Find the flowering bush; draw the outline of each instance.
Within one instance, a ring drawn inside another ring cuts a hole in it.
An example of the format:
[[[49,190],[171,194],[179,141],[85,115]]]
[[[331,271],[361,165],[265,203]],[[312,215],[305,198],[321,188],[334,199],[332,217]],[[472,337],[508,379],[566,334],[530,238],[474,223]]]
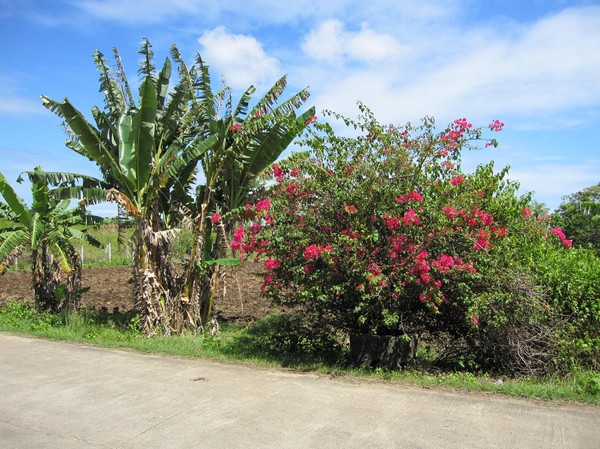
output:
[[[325,318],[335,327],[346,332],[394,335],[444,331],[463,337],[478,334],[485,305],[480,301],[490,279],[519,259],[515,256],[521,243],[545,241],[558,248],[569,243],[565,236],[526,212],[529,198],[516,196],[517,185],[504,179],[508,170],[494,173],[493,163],[480,166],[473,174],[460,171],[461,153],[464,149],[498,145],[495,140],[484,140],[482,128],[475,128],[465,119],[458,119],[440,133],[435,132],[433,120],[426,118],[420,126],[381,126],[368,109],[361,105],[362,115],[357,122],[331,114],[357,129],[360,135],[349,138],[336,135],[329,124],[315,123],[303,143],[312,149],[311,155],[293,167],[275,163],[272,173],[277,182],[270,195],[270,201],[261,220],[235,232],[232,249],[266,257],[263,293],[280,304],[303,307]],[[504,124],[494,120],[489,128],[498,132]]]

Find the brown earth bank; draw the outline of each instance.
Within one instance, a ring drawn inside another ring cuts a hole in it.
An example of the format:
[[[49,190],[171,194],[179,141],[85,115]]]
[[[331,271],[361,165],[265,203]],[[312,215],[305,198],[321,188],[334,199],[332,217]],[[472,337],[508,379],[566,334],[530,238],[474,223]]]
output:
[[[260,293],[261,277],[264,270],[261,263],[245,262],[237,268],[226,268],[226,275],[224,285],[219,290],[215,303],[215,310],[219,319],[227,322],[248,323],[265,316],[275,310],[268,299],[261,297]],[[91,289],[82,295],[81,306],[89,309],[126,312],[133,309],[130,280],[132,271],[130,267],[101,267],[83,269],[83,286]],[[12,271],[0,276],[0,304],[10,300],[21,300],[32,303],[31,275],[30,271]]]

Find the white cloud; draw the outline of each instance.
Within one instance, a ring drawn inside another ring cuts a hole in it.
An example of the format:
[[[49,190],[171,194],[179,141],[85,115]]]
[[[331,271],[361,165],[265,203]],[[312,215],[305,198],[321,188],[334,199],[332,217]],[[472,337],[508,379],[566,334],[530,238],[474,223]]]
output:
[[[203,47],[201,54],[211,66],[224,74],[227,84],[234,88],[244,89],[253,84],[259,89],[263,84],[273,83],[281,74],[278,60],[266,54],[260,42],[254,37],[250,35],[232,34],[228,33],[222,25],[212,30],[204,32],[198,41]]]
[[[332,19],[321,23],[306,36],[302,45],[303,51],[312,58],[332,64],[339,64],[346,59],[363,62],[377,62],[389,58],[393,58],[399,55],[401,47],[398,41],[391,34],[378,33],[370,28],[366,22],[362,22],[360,31],[347,31],[344,24],[340,20]]]
[[[0,95],[2,99],[0,103],[0,115],[9,116],[18,116],[43,113],[45,111],[37,97],[34,98],[22,95],[17,88],[14,80],[5,76],[0,76],[0,84],[2,87],[0,91]]]
[[[203,5],[199,2],[195,0],[169,0],[168,2],[163,0],[69,0],[72,5],[97,18],[119,21],[130,23],[159,23],[186,14],[198,14],[208,5]]]
[[[600,164],[574,164],[565,163],[561,164],[543,164],[530,166],[526,168],[513,170],[510,171],[509,178],[517,180],[520,182],[522,192],[531,191],[535,192],[534,197],[539,200],[548,204],[549,207],[554,208],[558,207],[559,198],[574,192],[580,191],[586,187],[596,184],[600,181],[598,174],[600,171]]]
[[[501,29],[493,28],[496,24],[469,30],[458,30],[439,21],[436,34],[429,29],[426,36],[417,33],[410,41],[403,41],[402,54],[397,60],[388,57],[378,58],[367,68],[330,71],[316,82],[309,81],[318,104],[346,113],[355,111],[354,102],[360,98],[385,120],[397,121],[414,120],[426,114],[434,115],[446,121],[458,116],[486,119],[513,114],[517,117],[533,117],[541,122],[548,121],[548,116],[559,126],[581,123],[581,118],[569,117],[572,108],[596,108],[600,103],[600,84],[597,80],[600,72],[600,53],[596,48],[600,38],[600,7],[566,9],[558,14],[544,18],[530,25],[507,24]],[[349,47],[352,40],[338,21],[328,21],[307,35],[303,49],[315,58],[331,62],[350,56]],[[310,76],[311,69],[302,72]]]

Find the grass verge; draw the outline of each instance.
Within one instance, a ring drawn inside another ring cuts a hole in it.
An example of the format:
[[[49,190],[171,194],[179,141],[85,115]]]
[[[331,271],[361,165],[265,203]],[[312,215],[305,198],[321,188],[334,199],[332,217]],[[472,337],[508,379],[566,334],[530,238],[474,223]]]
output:
[[[300,328],[294,328],[292,322],[284,316],[273,315],[247,327],[223,325],[218,336],[204,335],[178,335],[169,337],[159,336],[147,338],[137,332],[135,316],[131,314],[82,311],[78,313],[54,315],[36,312],[33,308],[20,302],[8,302],[0,311],[0,331],[10,332],[54,340],[81,343],[110,348],[125,348],[145,353],[156,353],[188,357],[202,357],[220,360],[239,361],[275,367],[284,367],[302,371],[309,371],[340,378],[376,380],[394,383],[408,384],[425,388],[441,388],[461,391],[478,392],[549,401],[566,401],[600,406],[600,373],[590,372],[575,372],[563,378],[533,379],[529,378],[511,379],[467,372],[439,372],[427,371],[418,366],[400,371],[389,371],[367,368],[350,368],[346,363],[338,361],[346,359],[344,349],[330,342],[322,335],[317,342],[309,340]]]

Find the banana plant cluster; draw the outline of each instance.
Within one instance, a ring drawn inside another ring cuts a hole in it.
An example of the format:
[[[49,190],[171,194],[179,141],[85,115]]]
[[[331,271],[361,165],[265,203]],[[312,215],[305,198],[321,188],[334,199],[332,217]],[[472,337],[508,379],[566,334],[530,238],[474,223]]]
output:
[[[213,229],[208,215],[218,212],[232,221],[237,219],[237,212],[259,188],[258,176],[274,162],[305,126],[314,108],[297,117],[295,112],[309,96],[307,90],[303,90],[286,101],[277,104],[286,86],[286,77],[281,78],[266,95],[250,108],[254,87],[248,88],[234,108],[230,89],[226,87],[213,93],[208,67],[198,55],[190,68],[185,64],[177,48],[173,46],[160,71],[156,71],[151,44],[144,38],[139,53],[143,56],[138,74],[141,78],[137,103],[129,85],[119,53],[114,49],[115,71],[101,52],[95,51],[94,61],[100,75],[100,90],[104,96],[104,108],[92,107],[93,124],[66,98],[59,102],[42,95],[42,104],[63,120],[70,135],[65,146],[98,164],[103,180],[84,177],[85,183],[63,187],[60,193],[63,197],[71,196],[90,202],[105,200],[117,202],[120,212],[135,222],[134,302],[140,313],[142,331],[149,334],[159,331],[169,333],[201,328],[210,318],[219,266],[235,264],[227,255],[223,242],[232,225]],[[169,254],[169,244],[183,226],[191,226],[194,232],[194,243],[184,263],[184,274],[177,274]],[[175,65],[179,76],[172,88],[169,82]]]
[[[4,176],[0,172],[0,194],[4,200],[0,205],[0,217],[4,220],[0,230],[0,273],[4,272],[9,264],[25,250],[30,250],[32,261],[32,284],[36,309],[57,312],[65,308],[77,308],[80,295],[83,291],[81,287],[81,262],[72,242],[76,239],[87,242],[94,246],[100,247],[101,243],[76,226],[83,223],[84,219],[81,209],[68,209],[70,201],[58,199],[54,192],[48,187],[48,174],[42,171],[39,166],[27,174],[31,183],[32,197],[32,204],[29,208],[17,195]],[[53,179],[63,187],[67,186],[56,178]],[[86,220],[95,218],[87,215]],[[66,173],[62,179],[70,177]]]

